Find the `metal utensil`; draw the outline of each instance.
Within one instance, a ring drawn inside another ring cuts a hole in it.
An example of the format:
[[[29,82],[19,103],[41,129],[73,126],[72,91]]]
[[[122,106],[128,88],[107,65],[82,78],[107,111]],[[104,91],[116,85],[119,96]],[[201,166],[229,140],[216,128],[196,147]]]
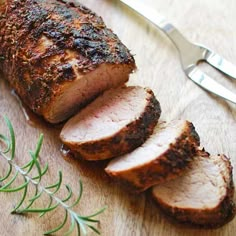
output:
[[[163,17],[159,15],[156,11],[147,6],[142,2],[138,0],[119,0],[138,13],[143,16],[166,34],[176,47],[179,53],[181,63],[183,70],[187,76],[189,78],[197,84],[210,92],[236,104],[236,95],[217,82],[199,69],[197,65],[201,61],[206,62],[218,70],[229,76],[234,79],[236,79],[236,68],[233,64],[226,60],[218,54],[214,52],[208,48],[202,45],[198,44],[194,44],[190,42],[170,23]]]

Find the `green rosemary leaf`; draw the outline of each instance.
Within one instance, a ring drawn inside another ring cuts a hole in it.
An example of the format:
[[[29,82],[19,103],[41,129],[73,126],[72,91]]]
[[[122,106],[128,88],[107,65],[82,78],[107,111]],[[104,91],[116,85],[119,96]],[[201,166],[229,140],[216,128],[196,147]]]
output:
[[[24,191],[22,197],[20,201],[17,205],[12,211],[11,213],[16,213],[16,212],[21,206],[25,200],[27,194],[28,186],[27,184],[24,189]],[[25,177],[25,182],[27,182],[26,178]]]
[[[16,192],[21,190],[25,188],[29,183],[28,179],[26,182],[25,182],[21,185],[15,188],[3,188],[6,186],[3,186],[0,190],[2,192]]]
[[[52,194],[56,193],[59,189],[61,185],[62,181],[62,173],[63,172],[59,171],[59,179],[57,183],[46,187],[44,188],[49,189],[56,188],[56,189]]]
[[[75,227],[75,220],[72,216],[71,214],[71,224],[69,230],[63,235],[66,236],[70,235],[73,231]]]
[[[71,208],[78,204],[79,203],[83,193],[83,185],[81,180],[79,180],[80,186],[79,195],[77,199],[69,208]]]
[[[41,196],[43,192],[41,190],[38,194],[38,190],[36,187],[36,192],[34,196],[35,197],[30,198],[29,201],[31,202],[36,200]]]
[[[5,154],[9,152],[11,148],[11,144],[9,139],[5,136],[1,134],[0,135],[0,139],[6,146],[6,150],[2,151],[3,150],[0,150],[0,154],[1,152]]]
[[[72,194],[72,190],[70,186],[68,185],[66,185],[66,187],[69,193],[67,197],[63,200],[62,201],[62,202],[66,202],[67,201],[71,198]]]
[[[41,174],[41,176],[37,176],[32,178],[34,180],[40,179],[41,178],[47,173],[49,165],[48,167],[48,163],[46,163],[46,165],[42,171]]]
[[[43,133],[42,135],[41,133],[37,143],[35,152],[35,156],[37,159],[41,150],[42,145],[44,137]]]
[[[53,202],[53,200],[52,196],[50,196],[50,200],[48,205],[47,208],[48,210],[50,208]],[[43,212],[38,216],[40,217],[44,216],[47,212]]]
[[[11,160],[13,160],[15,156],[15,136],[13,127],[9,119],[5,116],[4,115],[4,119],[7,126],[9,130],[10,134],[11,142],[11,146],[10,144],[11,148]]]
[[[22,165],[21,169],[25,169],[29,167],[32,163],[32,158],[30,161],[23,166]]]
[[[62,173],[63,172],[59,171],[59,177],[58,184],[54,192],[53,193],[54,195],[57,191],[58,193],[59,188],[60,189],[62,182]]]
[[[30,203],[27,205],[28,206],[23,209],[29,209],[37,199],[41,196],[43,192],[42,191],[39,193],[38,194],[38,189],[36,188],[35,196],[33,198],[29,199]]]
[[[104,212],[107,208],[106,205],[105,207],[101,209],[95,213],[91,215],[87,216],[82,217],[84,218],[91,218],[96,216]]]
[[[95,227],[91,225],[86,225],[96,233],[99,235],[100,235],[100,231],[95,228]]]
[[[6,180],[6,178],[7,180],[10,175],[11,175],[12,169],[12,165],[9,165],[9,169],[6,175],[4,176],[6,177],[0,178],[0,182],[2,182]]]
[[[29,174],[33,168],[35,163],[33,158],[30,162],[30,166],[29,164],[28,169],[26,173],[27,174]],[[28,152],[30,153],[30,151]],[[30,154],[30,155],[31,155],[32,154]]]
[[[49,235],[58,231],[63,228],[67,221],[68,217],[68,213],[65,209],[65,217],[62,223],[57,227],[44,233],[44,235]]]
[[[99,220],[92,219],[85,217],[83,217],[79,215],[77,215],[81,220],[89,222],[98,223],[99,223]]]
[[[79,224],[79,226],[82,231],[83,235],[86,235],[87,233],[87,231],[85,227],[85,224],[81,218],[80,218],[75,214],[73,214],[74,217],[77,223],[77,227]]]
[[[37,158],[34,153],[34,152],[30,150],[29,153],[31,157],[31,159],[32,159],[27,171],[27,174],[29,174],[33,168],[36,163],[37,159]]]
[[[60,203],[58,203],[53,206],[49,208],[36,208],[24,209],[18,212],[21,213],[37,213],[48,212],[52,211],[58,207]]]
[[[43,134],[41,134],[39,138],[37,143],[35,152],[34,152],[30,150],[29,153],[32,159],[31,161],[26,164],[26,165],[22,167],[25,168],[30,168],[27,171],[27,175],[32,170],[35,165],[38,171],[38,175],[39,173],[37,180],[38,178],[40,183],[42,176],[42,174],[41,167],[37,159],[38,159],[40,151],[42,146],[43,140]]]
[[[40,164],[39,164],[38,160],[35,160],[35,165],[37,169],[39,178],[38,177],[38,182],[40,182],[42,177],[42,173]]]
[[[16,173],[9,182],[2,187],[0,188],[0,192],[2,192],[6,189],[15,181],[17,177],[19,172],[17,171]]]
[[[81,224],[77,223],[77,230],[78,236],[80,236],[80,230],[81,232],[80,228],[80,225]],[[86,234],[86,233],[85,232],[85,234]]]

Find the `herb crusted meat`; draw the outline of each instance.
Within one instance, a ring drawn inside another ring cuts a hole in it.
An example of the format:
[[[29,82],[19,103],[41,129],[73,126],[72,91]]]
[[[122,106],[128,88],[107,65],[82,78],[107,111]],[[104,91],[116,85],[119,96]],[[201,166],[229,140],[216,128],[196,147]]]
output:
[[[135,63],[133,58],[129,51],[112,31],[106,27],[101,17],[80,4],[68,3],[61,0],[23,0],[19,1],[11,0],[6,0],[4,4],[0,5],[0,67],[5,77],[21,98],[33,111],[41,115],[47,120],[52,123],[57,123],[65,120],[90,101],[104,91],[112,87],[116,87],[125,83],[128,79],[130,74],[135,68]]]
[[[102,160],[118,156],[131,151],[141,145],[152,133],[157,123],[161,113],[160,105],[153,93],[150,89],[137,86],[128,86],[109,90],[105,92],[67,122],[63,128],[60,135],[62,142],[78,153],[82,158],[89,160]]]
[[[162,122],[156,126],[153,133],[143,145],[131,152],[111,160],[105,170],[111,177],[130,188],[136,191],[143,191],[156,184],[167,181],[166,180],[175,178],[179,175],[182,174],[184,169],[192,160],[200,141],[197,133],[193,124],[188,121],[182,120],[176,120],[169,123]]]
[[[182,176],[177,178],[155,186],[152,190],[153,196],[160,208],[169,215],[179,222],[186,223],[203,227],[218,227],[228,222],[235,214],[235,205],[233,199],[234,191],[234,187],[232,173],[232,167],[229,159],[224,155],[211,156],[207,153],[200,151],[199,152],[194,158],[194,159],[186,169]]]

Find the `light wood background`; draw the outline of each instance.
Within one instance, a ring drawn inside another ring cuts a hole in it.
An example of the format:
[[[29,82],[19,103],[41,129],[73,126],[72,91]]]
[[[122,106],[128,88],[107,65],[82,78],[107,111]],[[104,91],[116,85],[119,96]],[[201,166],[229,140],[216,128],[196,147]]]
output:
[[[164,35],[124,6],[115,0],[80,0],[103,17],[108,26],[112,28],[126,45],[130,48],[136,59],[138,70],[131,78],[130,83],[149,87],[153,89],[162,106],[162,120],[181,118],[192,121],[201,137],[201,143],[211,154],[224,153],[230,157],[234,168],[234,180],[236,180],[236,106],[207,93],[185,77],[181,69],[176,50]],[[103,235],[130,236],[195,236],[199,235],[206,236],[234,236],[236,231],[236,218],[222,228],[213,230],[193,229],[173,224],[161,214],[147,193],[139,195],[131,194],[115,184],[107,177],[103,171],[104,164],[92,163],[63,159],[60,153],[60,142],[58,138],[60,127],[54,128],[36,118],[37,126],[30,126],[26,121],[18,102],[11,94],[11,88],[0,78],[0,114],[5,114],[10,118],[15,128],[17,140],[17,163],[24,163],[28,158],[28,150],[33,149],[39,134],[43,132],[45,137],[41,158],[42,164],[49,163],[50,171],[46,178],[47,184],[57,180],[57,170],[62,169],[64,177],[64,183],[70,183],[75,193],[79,186],[77,179],[81,178],[84,184],[84,192],[81,204],[77,207],[78,212],[88,214],[107,204],[108,208],[99,218],[101,222],[99,227]],[[148,5],[159,10],[164,15],[170,19],[189,39],[207,45],[231,61],[236,65],[236,0],[231,0],[142,0]],[[62,212],[58,212],[41,218],[36,215],[19,216],[9,214],[19,196],[15,194],[0,193],[0,236],[25,235],[39,235],[62,220]],[[236,93],[236,81],[225,78],[207,66],[201,65],[202,68],[223,84]],[[1,118],[0,131],[5,132],[5,127]],[[6,167],[1,160],[1,170]],[[47,204],[42,200],[40,204]]]

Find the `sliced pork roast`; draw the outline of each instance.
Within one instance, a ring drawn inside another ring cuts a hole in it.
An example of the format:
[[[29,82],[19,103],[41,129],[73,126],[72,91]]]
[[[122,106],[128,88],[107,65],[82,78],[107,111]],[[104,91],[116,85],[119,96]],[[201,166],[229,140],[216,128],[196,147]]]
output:
[[[183,175],[175,179],[156,186],[152,189],[153,195],[159,206],[169,215],[181,222],[190,223],[195,225],[209,227],[220,226],[228,221],[234,215],[235,207],[233,201],[234,188],[232,174],[232,167],[228,158],[224,155],[210,156],[206,153],[201,152],[190,164]]]
[[[190,122],[183,120],[178,120],[168,123],[162,123],[157,125],[154,132],[144,144],[132,152],[114,159],[108,165],[105,170],[109,175],[131,189],[138,191],[142,191],[158,183],[177,177],[183,170],[182,170],[192,159],[196,152],[196,148],[199,144],[199,137],[195,130],[194,126]]]
[[[106,159],[129,152],[142,144],[152,133],[154,128],[157,123],[161,113],[161,108],[153,93],[150,89],[137,86],[132,86],[130,87],[123,87],[108,90],[66,123],[61,132],[60,137],[63,143],[73,150],[79,153],[80,156],[88,160],[99,160]]]
[[[52,123],[57,123],[66,119],[102,92],[112,87],[117,87],[125,83],[128,79],[130,74],[135,68],[135,63],[133,58],[129,51],[112,31],[106,27],[102,19],[81,4],[67,3],[62,0],[23,0],[19,1],[11,0],[4,0],[5,4],[0,3],[0,69],[22,100],[35,112],[41,115],[48,121]]]

